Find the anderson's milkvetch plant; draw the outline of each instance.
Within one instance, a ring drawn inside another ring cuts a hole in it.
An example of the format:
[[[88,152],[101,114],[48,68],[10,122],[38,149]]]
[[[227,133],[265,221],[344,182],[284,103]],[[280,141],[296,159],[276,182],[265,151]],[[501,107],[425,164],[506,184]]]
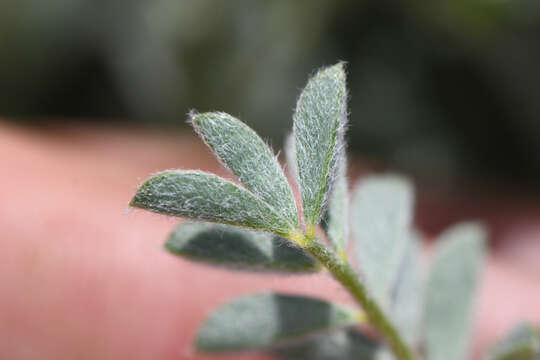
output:
[[[344,134],[347,124],[347,95],[343,62],[315,73],[300,95],[294,116],[293,132],[286,142],[288,167],[295,181],[289,183],[275,154],[255,132],[242,122],[225,113],[190,113],[190,121],[196,132],[242,185],[199,170],[168,170],[152,175],[137,190],[129,205],[163,214],[193,219],[182,223],[173,231],[166,242],[166,248],[173,253],[192,260],[239,270],[285,273],[308,273],[326,271],[347,290],[357,303],[357,308],[301,295],[267,292],[240,296],[215,309],[201,326],[196,339],[197,350],[214,353],[260,349],[283,359],[398,359],[459,360],[468,358],[470,326],[478,275],[484,254],[485,231],[479,224],[467,223],[454,226],[439,236],[430,268],[425,277],[419,256],[419,237],[412,224],[414,194],[412,184],[401,176],[388,175],[366,176],[356,184],[351,196],[347,185]],[[532,359],[539,354],[540,337],[534,328],[523,324],[491,349],[486,357],[493,360],[516,359]],[[361,323],[370,324],[376,335],[367,336],[354,326]],[[297,206],[291,185],[298,187],[301,200]]]

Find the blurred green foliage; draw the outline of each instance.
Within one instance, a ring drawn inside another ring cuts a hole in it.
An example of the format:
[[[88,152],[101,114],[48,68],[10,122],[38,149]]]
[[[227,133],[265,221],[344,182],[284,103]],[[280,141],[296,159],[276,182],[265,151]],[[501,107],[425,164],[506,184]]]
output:
[[[290,127],[295,98],[306,79],[304,74],[342,59],[348,62],[351,123],[349,147],[382,163],[432,177],[447,178],[465,174],[493,182],[512,181],[534,184],[540,179],[540,4],[537,0],[433,0],[297,1],[157,0],[153,1],[133,0],[96,1],[92,0],[3,0],[0,8],[0,114],[12,117],[69,117],[133,119],[148,124],[164,126],[183,126],[189,108],[205,111],[219,109],[235,115],[266,136],[277,148]]]

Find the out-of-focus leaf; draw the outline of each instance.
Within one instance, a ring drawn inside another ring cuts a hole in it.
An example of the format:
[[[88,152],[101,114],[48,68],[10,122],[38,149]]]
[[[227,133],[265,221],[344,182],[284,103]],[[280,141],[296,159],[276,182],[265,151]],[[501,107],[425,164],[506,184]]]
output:
[[[411,240],[408,244],[403,260],[399,268],[399,274],[393,287],[392,306],[392,318],[398,330],[403,338],[412,346],[419,340],[421,326],[424,295],[424,286],[422,269],[420,255],[420,241],[418,234],[411,232],[410,236]]]
[[[351,220],[356,257],[368,288],[376,300],[385,308],[389,308],[391,291],[397,277],[410,237],[414,194],[411,184],[403,178],[393,175],[384,175],[380,176],[369,176],[362,179],[356,186],[353,197]]]
[[[156,174],[147,179],[138,189],[130,204],[131,206],[145,209],[162,214],[191,218],[267,230],[285,236],[292,230],[288,221],[269,206],[250,192],[224,179],[208,173],[194,170],[167,170]]]
[[[302,249],[294,245],[289,241],[276,235],[225,225],[194,222],[184,222],[176,227],[169,237],[166,243],[166,248],[173,253],[192,260],[199,261],[214,265],[235,269],[284,272],[314,272],[320,269],[318,263]]]
[[[298,218],[295,201],[291,190],[278,161],[266,143],[247,125],[226,113],[214,112],[213,113],[191,114],[191,121],[195,130],[218,157],[248,189],[272,207],[276,212],[280,212],[288,221],[292,228],[298,227]]]
[[[384,358],[381,345],[368,338],[358,331],[353,329],[347,329],[334,332],[329,334],[325,334],[312,337],[300,342],[289,344],[272,349],[270,353],[280,360],[381,360]]]
[[[327,208],[321,224],[326,234],[331,245],[342,258],[346,258],[347,243],[349,232],[348,214],[349,198],[348,187],[346,173],[347,165],[346,156],[342,155],[340,162],[337,176],[329,201],[329,205]]]
[[[273,293],[260,293],[256,294],[238,297],[214,310],[201,326],[197,336],[196,345],[199,350],[211,352],[217,352],[267,348],[307,336],[347,326],[353,324],[357,321],[357,311],[314,298]]]
[[[343,62],[321,70],[309,80],[298,101],[294,119],[294,129],[298,170],[298,182],[302,199],[304,220],[309,227],[313,227],[319,223],[324,212],[332,186],[344,145],[344,132],[346,124],[346,102],[347,97]]]
[[[528,323],[523,323],[516,326],[502,339],[490,348],[487,358],[489,360],[536,360],[540,358],[540,331],[536,329]]]
[[[425,317],[425,328],[426,352],[429,360],[461,360],[467,358],[472,314],[480,267],[483,261],[485,232],[481,226],[471,223],[465,223],[453,227],[442,234],[438,240],[434,255],[426,290]]]
[[[376,360],[394,360],[396,359],[394,354],[393,353],[389,348],[385,347],[383,347],[377,352],[376,356]]]

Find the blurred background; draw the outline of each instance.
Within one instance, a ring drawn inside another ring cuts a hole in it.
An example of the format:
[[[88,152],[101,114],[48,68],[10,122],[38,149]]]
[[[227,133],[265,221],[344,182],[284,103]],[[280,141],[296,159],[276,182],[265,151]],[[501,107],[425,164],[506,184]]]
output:
[[[248,1],[207,0],[189,1],[167,0],[146,1],[40,0],[2,0],[0,6],[0,114],[14,121],[37,125],[69,122],[114,123],[126,127],[147,127],[186,130],[186,113],[192,108],[200,111],[221,110],[233,114],[252,126],[278,149],[291,126],[291,117],[299,91],[316,68],[343,60],[347,62],[350,92],[350,150],[379,166],[396,168],[429,181],[453,183],[457,180],[496,186],[527,186],[528,191],[537,192],[540,176],[540,4],[537,0],[323,1]]]

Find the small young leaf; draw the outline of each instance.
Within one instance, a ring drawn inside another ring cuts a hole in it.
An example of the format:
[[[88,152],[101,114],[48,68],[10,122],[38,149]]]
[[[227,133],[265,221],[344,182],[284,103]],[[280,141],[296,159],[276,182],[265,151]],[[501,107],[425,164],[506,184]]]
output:
[[[325,208],[339,161],[344,145],[344,132],[346,124],[346,92],[345,75],[343,63],[338,64],[321,70],[310,80],[300,96],[294,117],[294,128],[298,174],[298,182],[302,198],[304,219],[307,226],[312,228],[319,223]]]
[[[471,223],[456,225],[443,233],[440,237],[436,246],[426,291],[425,318],[425,326],[426,352],[430,360],[458,360],[467,358],[471,319],[479,271],[483,260],[485,232],[482,227]]]
[[[289,344],[272,349],[270,353],[281,360],[381,360],[382,346],[374,341],[368,338],[357,330],[353,329],[346,329],[326,334],[318,335],[296,343]]]
[[[291,272],[312,272],[320,270],[318,263],[302,249],[293,245],[287,240],[276,235],[225,225],[194,222],[184,222],[177,226],[170,235],[166,243],[166,248],[173,253],[195,261],[199,261],[214,265],[235,269],[262,271]]]
[[[225,113],[216,112],[212,113],[192,114],[191,121],[195,130],[209,147],[213,150],[222,163],[252,192],[263,200],[278,212],[282,213],[292,227],[298,227],[298,218],[295,201],[291,190],[280,165],[273,153],[263,140],[249,127],[239,120]]]
[[[140,186],[130,203],[131,206],[145,209],[162,214],[191,218],[267,230],[282,235],[286,235],[292,230],[288,221],[261,200],[248,191],[231,182],[212,174],[194,170],[166,170],[150,177]]]
[[[392,175],[384,175],[380,176],[368,176],[359,181],[354,191],[352,209],[352,224],[354,236],[355,253],[362,273],[364,275],[366,284],[372,295],[385,308],[389,308],[391,289],[397,277],[410,238],[413,203],[413,190],[411,184],[403,178]]]
[[[256,294],[238,297],[214,310],[201,326],[197,336],[196,345],[199,350],[211,352],[235,351],[242,350],[266,348],[314,334],[354,324],[357,318],[355,310],[350,309],[321,300],[307,297],[272,293],[260,293]]]
[[[491,347],[487,357],[488,360],[536,360],[540,358],[540,332],[529,324],[525,323],[522,323],[513,328],[502,340]]]
[[[405,255],[399,268],[399,274],[393,287],[392,312],[392,318],[398,330],[402,336],[412,346],[419,340],[421,327],[424,295],[424,286],[420,255],[420,240],[417,233],[410,232],[411,239],[408,244]]]
[[[337,177],[329,200],[329,204],[327,208],[321,224],[328,238],[331,245],[342,258],[346,258],[347,242],[349,234],[348,219],[348,205],[349,200],[348,187],[346,175],[346,169],[347,167],[346,156],[341,156]]]

